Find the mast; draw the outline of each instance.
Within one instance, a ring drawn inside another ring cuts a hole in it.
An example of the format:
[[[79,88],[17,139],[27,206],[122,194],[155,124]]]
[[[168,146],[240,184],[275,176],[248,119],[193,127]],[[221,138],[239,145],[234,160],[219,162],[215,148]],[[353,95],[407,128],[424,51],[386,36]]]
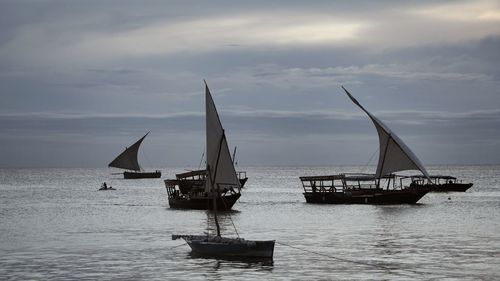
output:
[[[383,169],[384,163],[386,158],[387,150],[389,146],[389,142],[391,137],[391,134],[389,134],[389,138],[388,139],[385,147],[384,154],[381,165],[381,169]],[[378,180],[378,186],[376,187],[380,188],[380,182],[382,175],[379,175]]]
[[[213,200],[213,208],[215,225],[216,225],[217,236],[221,237],[220,230],[220,226],[218,221],[217,210],[217,203],[218,187],[217,190],[217,194],[214,195],[213,192],[213,183],[212,185],[211,183],[212,188],[212,192],[211,192]],[[207,172],[209,173],[209,177],[211,177],[210,168],[209,164],[208,166],[207,164]],[[210,182],[212,183],[212,181]]]
[[[220,197],[220,191],[219,184],[215,182],[217,174],[218,164],[219,166],[220,155],[220,151],[224,138],[225,140],[225,134],[223,129],[222,136],[222,137],[219,144],[219,149],[217,157],[217,159],[214,171],[214,177],[211,182],[212,192],[214,189],[214,185],[216,185],[216,192],[214,196],[213,194],[213,199],[214,217],[216,225],[217,231],[217,236],[221,237],[220,231],[220,227],[218,222],[217,211],[217,198]],[[209,166],[207,166],[207,171],[209,171]]]

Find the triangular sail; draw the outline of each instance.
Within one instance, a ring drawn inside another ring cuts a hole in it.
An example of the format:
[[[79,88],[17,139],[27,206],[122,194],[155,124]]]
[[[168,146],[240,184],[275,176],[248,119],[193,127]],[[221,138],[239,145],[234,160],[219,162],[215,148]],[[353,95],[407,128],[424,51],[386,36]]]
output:
[[[390,130],[385,124],[366,110],[342,85],[343,89],[352,101],[359,107],[369,116],[376,128],[379,136],[379,159],[377,167],[376,176],[379,178],[397,171],[412,170],[420,170],[429,180],[429,175],[420,161],[416,156],[395,133]]]
[[[240,188],[240,183],[237,177],[228,146],[223,127],[222,126],[214,103],[208,87],[205,82],[206,90],[206,121],[207,169],[209,176],[206,182],[206,191],[208,192],[212,191],[212,188],[217,189],[217,185],[220,189],[226,188]]]
[[[138,162],[138,151],[141,144],[144,139],[149,133],[149,132],[131,146],[129,147],[114,159],[107,167],[112,167],[130,170],[138,171],[142,170]]]

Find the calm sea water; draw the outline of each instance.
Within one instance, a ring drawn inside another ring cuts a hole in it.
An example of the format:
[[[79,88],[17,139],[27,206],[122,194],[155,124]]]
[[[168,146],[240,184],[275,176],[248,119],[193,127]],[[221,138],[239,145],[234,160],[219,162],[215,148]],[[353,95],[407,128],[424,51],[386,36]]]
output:
[[[354,205],[314,205],[305,203],[298,175],[320,175],[351,171],[360,171],[360,167],[255,167],[246,169],[249,179],[242,196],[232,212],[221,215],[223,233],[230,236],[236,235],[231,222],[236,225],[240,236],[250,239],[273,239],[277,241],[273,263],[193,258],[189,255],[190,249],[182,240],[171,241],[171,234],[200,234],[207,229],[207,219],[212,217],[204,211],[169,209],[163,181],[159,179],[124,180],[110,174],[109,169],[0,169],[0,279],[11,280],[66,280],[70,279],[89,280],[130,279],[155,280],[253,280],[257,279],[306,280],[321,279],[366,280],[394,279],[401,280],[489,280],[500,280],[500,166],[441,166],[428,168],[431,173],[456,175],[475,184],[467,193],[428,194],[416,205],[386,206]],[[107,181],[117,191],[97,191],[102,181]],[[183,169],[163,169],[164,177],[170,177]]]

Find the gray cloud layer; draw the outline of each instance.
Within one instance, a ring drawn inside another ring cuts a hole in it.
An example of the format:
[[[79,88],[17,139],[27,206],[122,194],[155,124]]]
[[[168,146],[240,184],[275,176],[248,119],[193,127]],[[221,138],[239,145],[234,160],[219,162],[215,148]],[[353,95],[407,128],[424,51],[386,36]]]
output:
[[[378,1],[339,2],[321,1],[306,3],[299,1],[252,2],[238,3],[231,1],[105,1],[3,1],[0,11],[0,156],[0,166],[103,166],[120,150],[146,131],[153,130],[145,146],[153,165],[184,165],[196,163],[203,148],[203,79],[207,79],[223,118],[231,142],[241,147],[240,163],[297,165],[308,164],[363,164],[377,146],[376,134],[370,122],[341,92],[340,85],[346,85],[366,107],[391,126],[415,151],[424,163],[500,163],[498,136],[500,99],[500,2],[486,1],[424,1],[410,2]]]

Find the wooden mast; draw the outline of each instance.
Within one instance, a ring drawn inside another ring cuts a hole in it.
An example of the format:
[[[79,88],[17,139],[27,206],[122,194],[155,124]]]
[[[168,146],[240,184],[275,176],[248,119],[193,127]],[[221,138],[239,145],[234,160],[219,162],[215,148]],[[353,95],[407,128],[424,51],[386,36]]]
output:
[[[380,188],[380,182],[382,175],[383,168],[385,161],[388,148],[391,138],[391,134],[388,135],[387,143],[385,147],[384,154],[380,168],[380,175],[379,173],[378,179],[377,188]]]
[[[217,171],[219,162],[221,149],[223,141],[225,138],[225,131],[226,130],[222,129],[222,136],[219,145],[216,163],[214,171],[214,177],[212,180],[212,174],[210,171],[210,167],[208,163],[207,166],[207,170],[209,174],[210,178],[211,189],[211,193],[213,193],[214,189],[214,183],[217,175]],[[216,193],[212,195],[214,196],[213,197],[214,218],[215,222],[217,231],[217,236],[221,237],[220,230],[220,226],[218,222],[217,211],[217,199],[220,195],[219,192],[220,194],[219,184],[216,184]]]

